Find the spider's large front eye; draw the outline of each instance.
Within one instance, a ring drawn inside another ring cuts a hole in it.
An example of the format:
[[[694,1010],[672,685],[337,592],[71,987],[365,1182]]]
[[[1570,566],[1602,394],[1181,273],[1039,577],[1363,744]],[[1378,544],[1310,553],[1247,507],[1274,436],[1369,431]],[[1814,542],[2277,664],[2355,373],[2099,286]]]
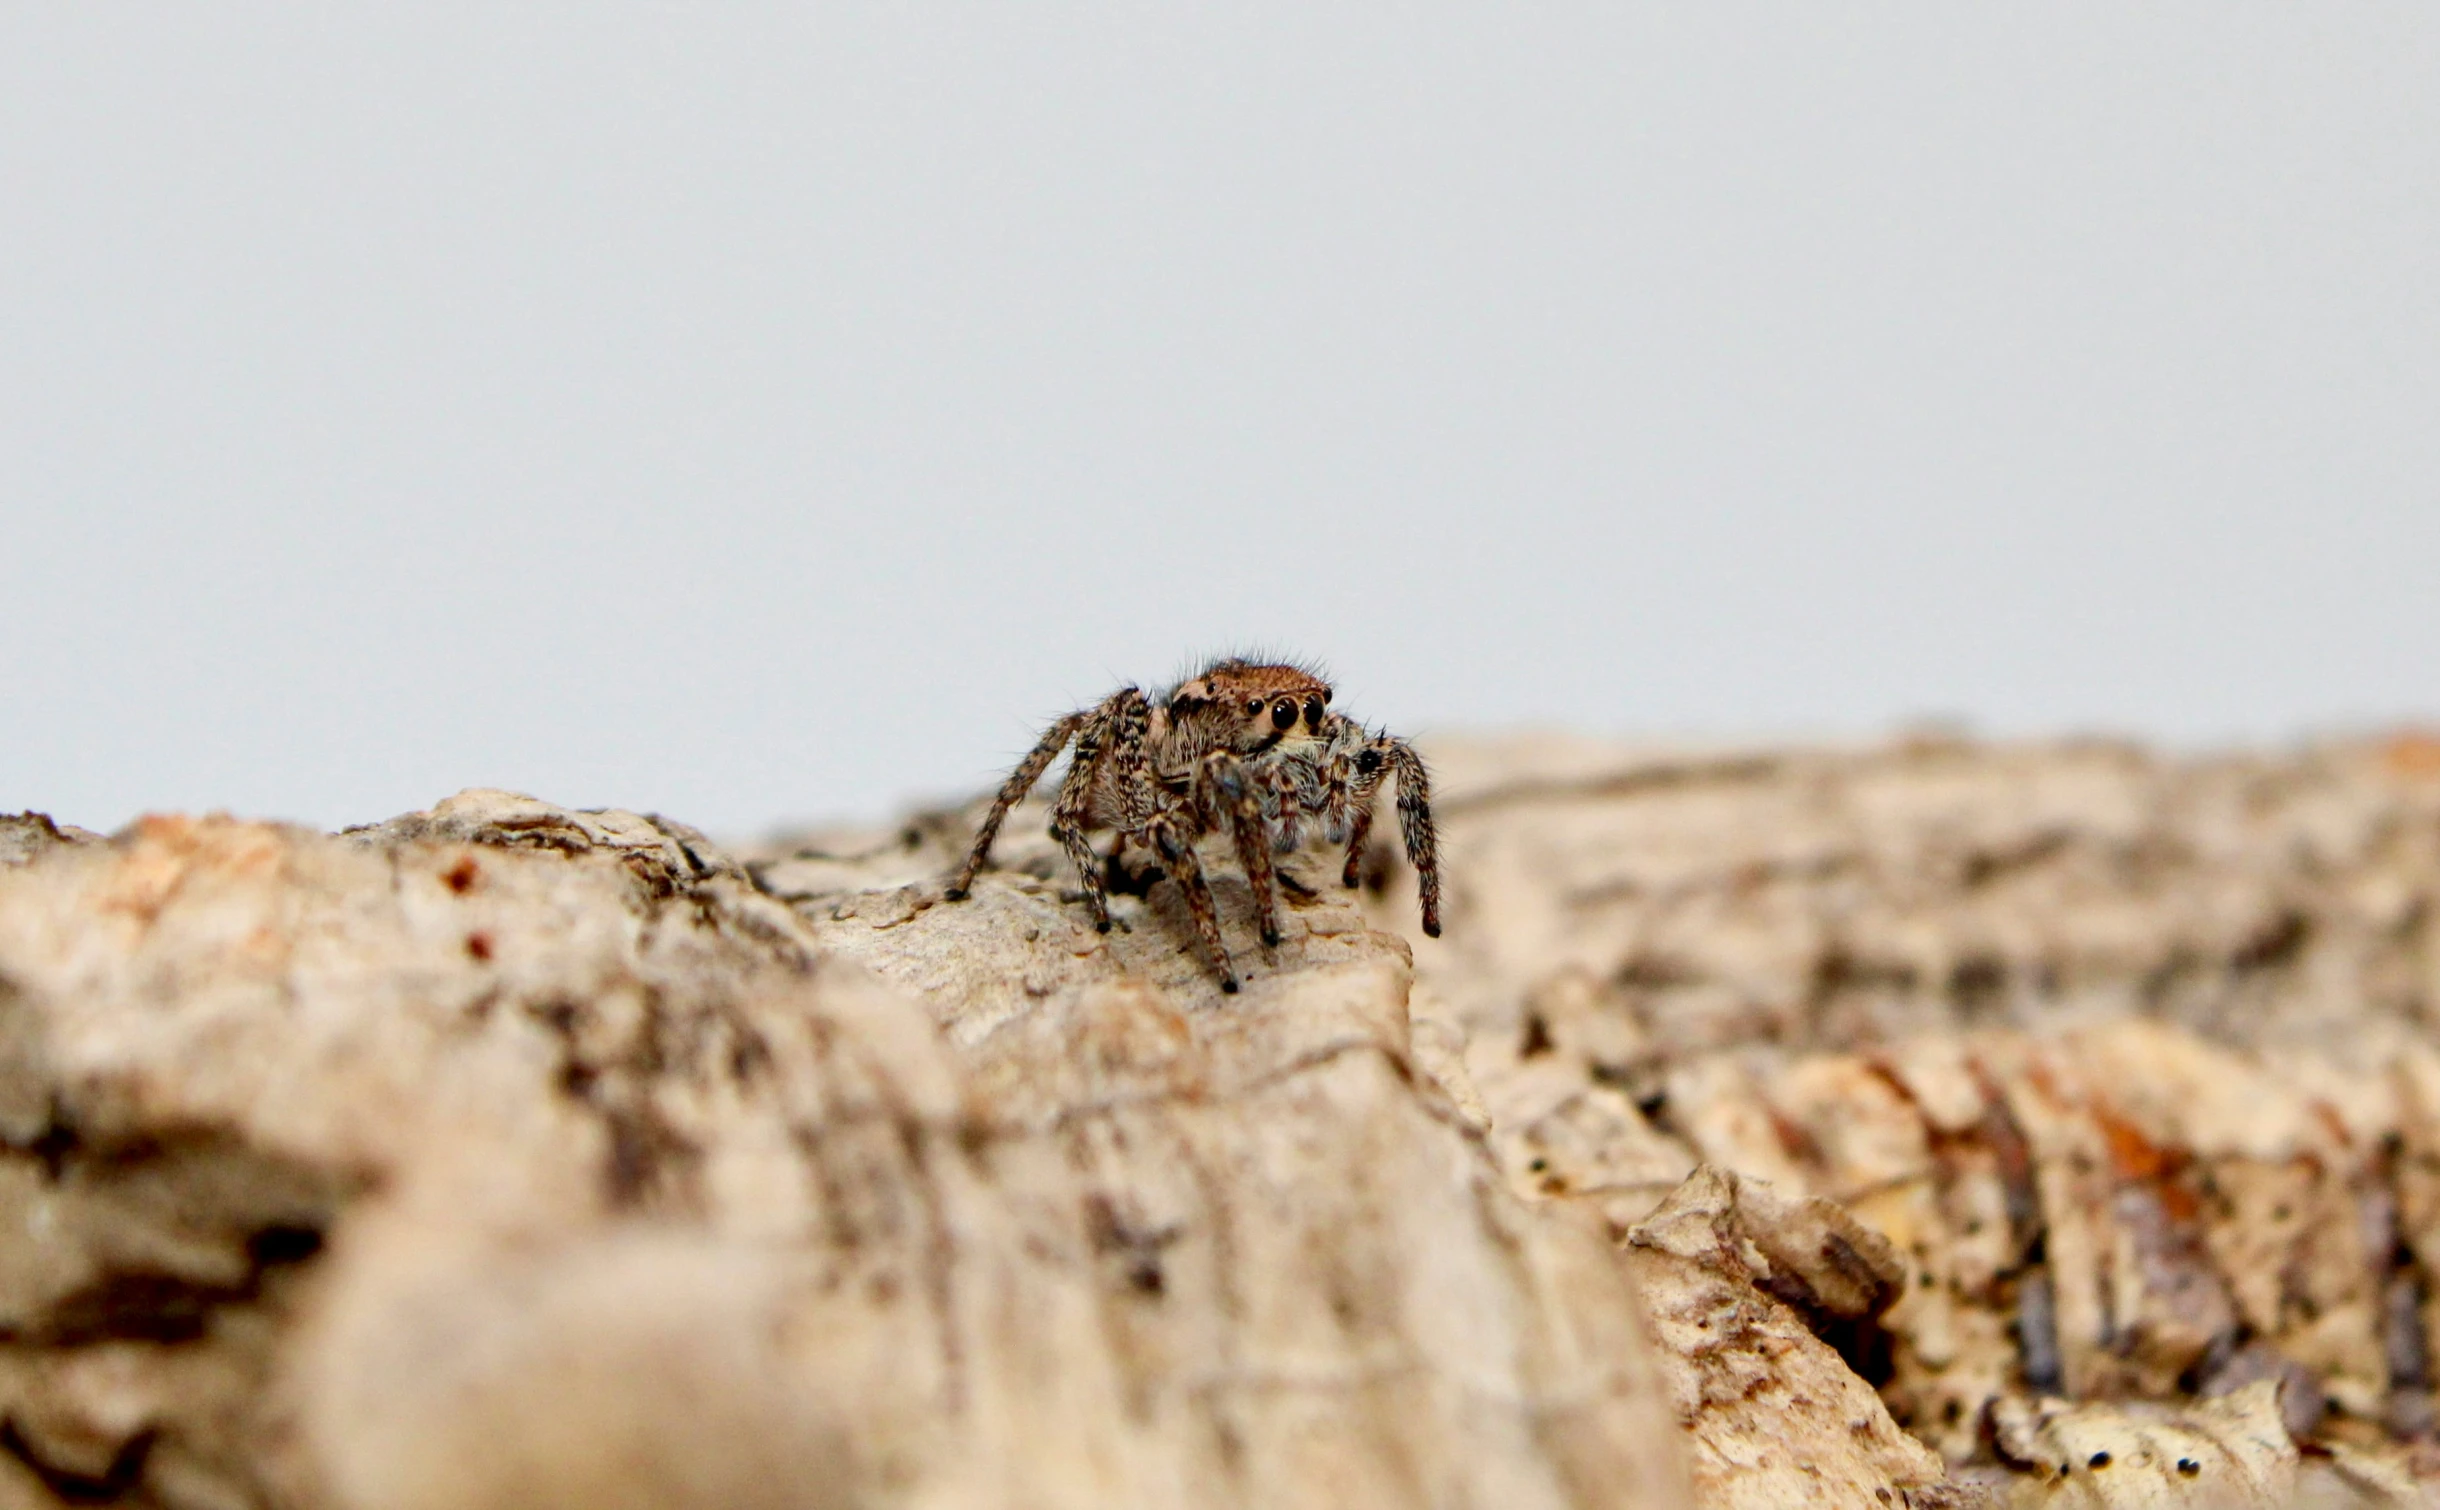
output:
[[[1272,722],[1276,728],[1283,731],[1290,728],[1296,723],[1298,716],[1297,704],[1292,698],[1280,697],[1272,707]]]
[[[1319,696],[1309,696],[1304,703],[1304,717],[1307,724],[1317,730],[1324,717],[1324,700]]]

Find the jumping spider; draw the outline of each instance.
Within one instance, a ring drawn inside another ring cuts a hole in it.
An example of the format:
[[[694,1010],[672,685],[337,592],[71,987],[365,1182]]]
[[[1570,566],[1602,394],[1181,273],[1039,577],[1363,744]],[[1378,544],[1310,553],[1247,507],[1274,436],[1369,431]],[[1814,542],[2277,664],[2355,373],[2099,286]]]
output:
[[[1072,739],[1076,746],[1049,828],[1078,871],[1097,930],[1110,930],[1103,859],[1088,841],[1094,831],[1116,831],[1107,863],[1114,870],[1130,844],[1149,851],[1180,887],[1225,992],[1239,989],[1195,846],[1207,834],[1229,833],[1251,888],[1263,946],[1279,942],[1278,888],[1304,889],[1275,870],[1273,857],[1299,849],[1310,828],[1347,847],[1342,882],[1354,888],[1379,788],[1394,773],[1404,847],[1418,874],[1423,929],[1438,937],[1440,883],[1426,769],[1409,743],[1327,711],[1333,688],[1303,668],[1222,659],[1153,700],[1133,685],[1055,722],[1005,781],[945,893],[950,902],[965,898],[1004,820]]]

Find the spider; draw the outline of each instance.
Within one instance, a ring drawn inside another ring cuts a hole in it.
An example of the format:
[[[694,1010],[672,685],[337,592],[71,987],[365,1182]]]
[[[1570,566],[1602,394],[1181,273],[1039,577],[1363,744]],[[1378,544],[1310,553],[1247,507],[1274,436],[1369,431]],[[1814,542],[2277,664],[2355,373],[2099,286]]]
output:
[[[1248,881],[1265,950],[1279,943],[1278,889],[1304,887],[1275,871],[1273,856],[1300,848],[1310,829],[1347,846],[1342,884],[1355,887],[1379,787],[1394,774],[1404,847],[1418,874],[1423,929],[1438,937],[1440,882],[1426,768],[1410,744],[1328,710],[1333,688],[1302,667],[1225,658],[1153,699],[1132,685],[1055,722],[1004,782],[945,894],[950,902],[965,899],[1005,818],[1072,740],[1076,749],[1056,802],[1049,830],[1076,866],[1097,931],[1110,931],[1103,858],[1088,840],[1094,830],[1116,831],[1107,863],[1114,870],[1130,843],[1153,852],[1162,871],[1177,881],[1225,993],[1239,990],[1196,847],[1207,834],[1228,833]]]

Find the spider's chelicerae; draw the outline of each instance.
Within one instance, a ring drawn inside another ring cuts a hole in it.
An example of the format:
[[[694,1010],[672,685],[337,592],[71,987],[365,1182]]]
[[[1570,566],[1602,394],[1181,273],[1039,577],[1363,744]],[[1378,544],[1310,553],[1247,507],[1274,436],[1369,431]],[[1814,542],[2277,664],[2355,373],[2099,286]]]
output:
[[[1225,992],[1239,988],[1195,846],[1206,835],[1227,833],[1247,875],[1265,948],[1279,940],[1277,855],[1295,851],[1313,831],[1346,847],[1343,884],[1354,887],[1380,786],[1394,774],[1404,847],[1418,874],[1423,931],[1438,937],[1440,882],[1425,767],[1409,743],[1328,710],[1333,688],[1304,668],[1224,658],[1154,699],[1132,686],[1055,722],[1005,781],[945,894],[951,902],[965,898],[1005,818],[1072,740],[1076,749],[1055,805],[1050,831],[1075,864],[1097,929],[1110,930],[1103,862],[1089,840],[1095,831],[1114,831],[1113,866],[1130,845],[1149,851],[1180,888]]]

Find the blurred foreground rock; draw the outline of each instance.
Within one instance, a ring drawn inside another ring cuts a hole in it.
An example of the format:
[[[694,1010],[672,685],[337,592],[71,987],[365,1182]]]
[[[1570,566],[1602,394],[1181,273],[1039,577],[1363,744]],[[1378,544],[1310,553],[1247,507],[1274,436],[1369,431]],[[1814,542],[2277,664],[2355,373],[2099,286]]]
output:
[[[429,812],[339,838],[226,820],[153,819],[104,844],[50,836],[0,877],[0,1411],[0,1504],[455,1506],[1681,1504],[1681,1460],[1628,1277],[1595,1219],[1532,1208],[1506,1188],[1477,1131],[1410,1061],[1407,950],[1338,903],[1301,910],[1279,967],[1226,1005],[1151,919],[1105,942],[1042,884],[996,877],[958,908],[883,889],[792,910],[679,825],[473,792]]]
[[[2269,758],[2172,763],[2110,745],[1991,748],[1928,740],[1857,752],[1662,758],[1558,739],[1435,750],[1451,888],[1447,937],[1423,942],[1393,847],[1350,899],[1317,855],[1274,959],[1251,939],[1233,866],[1214,864],[1247,989],[1223,999],[1193,960],[1170,888],[1119,900],[1120,930],[1092,934],[1031,808],[969,903],[937,902],[971,812],[724,853],[678,823],[480,792],[339,837],[221,819],[154,818],[107,840],[26,815],[0,833],[0,1506],[1517,1506],[2424,1503],[2440,1306],[2440,747],[2405,739]]]

